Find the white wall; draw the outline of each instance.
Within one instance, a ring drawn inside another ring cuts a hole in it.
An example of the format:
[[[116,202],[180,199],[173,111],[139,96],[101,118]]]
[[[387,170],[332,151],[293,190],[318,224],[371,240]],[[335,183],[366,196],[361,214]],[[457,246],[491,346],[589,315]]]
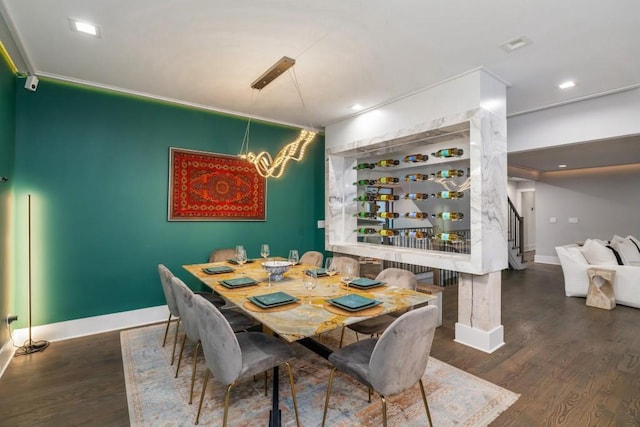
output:
[[[556,257],[555,248],[557,246],[584,240],[588,238],[611,239],[614,234],[625,236],[629,235],[640,236],[640,216],[638,212],[640,205],[640,164],[631,167],[593,169],[589,171],[565,171],[545,174],[542,181],[536,182],[536,243],[536,257]],[[578,218],[578,223],[569,223],[569,217]],[[558,218],[556,223],[550,223],[550,217]]]

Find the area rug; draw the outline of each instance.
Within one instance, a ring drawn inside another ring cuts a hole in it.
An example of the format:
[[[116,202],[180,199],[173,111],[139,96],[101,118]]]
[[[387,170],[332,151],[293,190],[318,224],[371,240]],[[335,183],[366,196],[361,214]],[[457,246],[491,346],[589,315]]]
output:
[[[188,405],[194,346],[187,343],[178,378],[174,378],[176,365],[170,366],[172,342],[161,348],[164,326],[157,325],[121,332],[121,343],[131,426],[189,426],[194,425],[204,374],[204,358],[200,350],[192,405]],[[434,425],[439,427],[448,426],[486,426],[518,399],[519,395],[460,370],[431,357],[423,379]],[[320,426],[329,371],[328,362],[300,345],[293,344],[299,357],[292,362],[301,424],[305,426]],[[327,419],[327,426],[382,426],[381,401],[375,394],[370,404],[367,400],[367,389],[346,375],[336,372]],[[271,401],[271,378],[269,378],[269,396],[264,395],[264,377],[245,379],[232,389],[229,413],[229,426],[267,426]],[[404,393],[390,398],[387,404],[389,426],[424,426],[428,424],[418,385]],[[209,380],[199,426],[217,426],[222,425],[224,387]],[[280,404],[283,426],[296,426],[286,367],[280,370]],[[325,344],[332,346],[337,342],[337,334],[332,334],[323,338]]]

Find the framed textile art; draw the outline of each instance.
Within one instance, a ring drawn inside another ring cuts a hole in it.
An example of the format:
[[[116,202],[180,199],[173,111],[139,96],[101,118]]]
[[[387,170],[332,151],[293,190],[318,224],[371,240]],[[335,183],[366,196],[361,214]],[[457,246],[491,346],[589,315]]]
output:
[[[239,157],[170,147],[168,221],[266,221],[266,179],[259,175],[252,163]]]

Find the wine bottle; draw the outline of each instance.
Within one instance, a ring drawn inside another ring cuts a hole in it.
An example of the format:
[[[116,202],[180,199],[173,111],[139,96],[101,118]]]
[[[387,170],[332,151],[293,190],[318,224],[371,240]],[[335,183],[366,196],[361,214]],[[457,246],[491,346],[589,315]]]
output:
[[[459,221],[463,219],[464,218],[464,214],[459,212],[440,212],[436,214],[432,214],[432,217],[444,220]]]
[[[433,196],[431,197],[435,197],[443,199],[458,199],[463,197],[464,193],[463,192],[453,191],[442,191],[431,195]]]
[[[428,214],[427,213],[419,212],[408,212],[404,213],[404,215],[405,218],[417,219],[423,219],[428,218]]]
[[[378,217],[383,218],[389,219],[392,218],[398,218],[399,216],[399,214],[395,212],[378,212],[377,215]]]
[[[396,230],[388,229],[382,229],[378,231],[378,234],[385,237],[392,237],[398,235],[398,232],[394,231]]]
[[[360,218],[368,218],[375,219],[376,217],[376,213],[374,212],[359,212],[353,215]]]
[[[453,233],[439,233],[434,237],[442,241],[461,242],[464,240],[460,235]]]
[[[395,177],[385,176],[387,177],[382,177],[378,179],[377,178],[377,183],[382,184],[389,184],[398,183],[399,181],[399,179]]]
[[[353,169],[357,170],[370,169],[374,169],[376,165],[373,163],[360,163],[353,167]]]
[[[423,162],[428,160],[428,155],[418,154],[413,154],[404,157],[404,162],[409,163]]]
[[[364,194],[362,195],[357,197],[353,199],[353,201],[368,202],[372,202],[376,200],[376,196],[372,194]]]
[[[353,185],[362,186],[374,185],[377,182],[374,180],[362,179],[353,183]]]
[[[410,237],[418,239],[422,239],[427,237],[426,233],[421,231],[416,231],[418,230],[414,231],[404,231],[403,230],[402,235],[406,237]]]
[[[412,200],[424,200],[428,198],[430,196],[426,193],[408,193],[403,195],[403,199]]]
[[[431,174],[432,177],[439,178],[449,178],[460,177],[464,176],[464,172],[465,171],[461,170],[449,169],[451,170],[442,170],[437,172],[433,174]]]
[[[377,162],[376,165],[382,167],[387,167],[399,165],[399,160],[389,159],[385,159]]]
[[[430,177],[426,174],[410,174],[404,176],[404,181],[427,181]]]
[[[380,194],[376,196],[375,200],[378,201],[394,201],[399,199],[399,196],[397,195],[384,194]]]
[[[446,149],[441,149],[434,153],[432,153],[432,157],[433,156],[441,158],[458,157],[463,155],[463,150],[459,148],[448,148]]]
[[[377,230],[373,228],[366,227],[362,227],[355,230],[353,230],[357,232],[360,234],[376,234],[377,232]]]

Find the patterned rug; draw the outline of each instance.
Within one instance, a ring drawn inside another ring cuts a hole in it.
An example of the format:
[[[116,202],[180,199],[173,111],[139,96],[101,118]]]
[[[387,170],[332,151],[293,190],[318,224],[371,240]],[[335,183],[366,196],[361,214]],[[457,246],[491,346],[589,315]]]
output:
[[[120,332],[131,426],[189,426],[194,425],[205,369],[204,358],[200,350],[193,403],[189,406],[188,401],[194,346],[187,343],[178,379],[174,378],[175,366],[170,366],[172,340],[163,348],[161,344],[164,331],[163,324]],[[519,395],[453,367],[432,357],[429,361],[423,380],[433,420],[435,426],[486,426],[518,399]],[[319,426],[321,422],[330,363],[300,345],[293,344],[299,357],[292,362],[301,424],[305,426]],[[367,389],[351,378],[337,372],[334,381],[327,421],[328,426],[378,426],[382,424],[381,403],[377,394],[372,399],[372,403],[367,403]],[[229,413],[229,426],[267,426],[271,400],[271,378],[269,378],[269,396],[264,396],[264,376],[254,381],[252,377],[241,382],[232,389]],[[389,426],[424,426],[428,424],[418,385],[404,393],[387,400]],[[209,380],[199,426],[217,426],[222,424],[224,387]],[[283,426],[296,426],[286,367],[280,370],[280,404]],[[325,344],[332,348],[337,342],[337,332],[322,338]],[[346,332],[346,336],[353,339],[353,333]]]

